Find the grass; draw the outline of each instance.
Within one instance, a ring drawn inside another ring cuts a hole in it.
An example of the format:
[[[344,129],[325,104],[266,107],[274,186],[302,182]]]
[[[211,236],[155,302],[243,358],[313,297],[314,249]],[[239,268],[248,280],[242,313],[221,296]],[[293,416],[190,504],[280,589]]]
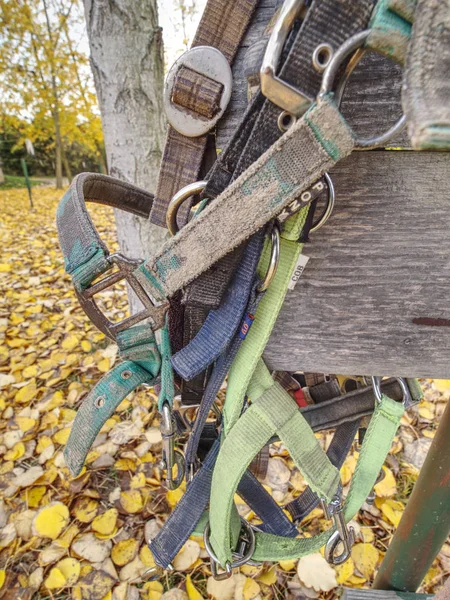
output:
[[[4,183],[0,183],[0,190],[15,189],[22,188],[26,188],[25,178],[20,176],[4,175],[5,179]],[[44,179],[40,179],[30,178],[31,185],[36,186],[40,185],[46,181]]]

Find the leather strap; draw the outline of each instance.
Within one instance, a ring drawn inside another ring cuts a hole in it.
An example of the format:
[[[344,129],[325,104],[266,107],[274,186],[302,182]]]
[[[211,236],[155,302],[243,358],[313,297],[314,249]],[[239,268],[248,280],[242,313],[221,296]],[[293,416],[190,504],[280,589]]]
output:
[[[186,185],[197,181],[206,147],[208,134],[197,137],[186,137],[169,126],[161,166],[157,189],[150,217],[151,222],[166,228],[166,213],[168,204],[175,193]],[[231,65],[247,28],[258,0],[209,0],[207,4],[191,47],[204,46],[211,46],[220,51]],[[202,117],[210,117],[215,114],[222,91],[218,83],[202,74],[182,66],[178,73],[172,93],[172,101],[190,112]],[[190,205],[188,200],[179,211],[180,224],[184,224],[189,213]]]

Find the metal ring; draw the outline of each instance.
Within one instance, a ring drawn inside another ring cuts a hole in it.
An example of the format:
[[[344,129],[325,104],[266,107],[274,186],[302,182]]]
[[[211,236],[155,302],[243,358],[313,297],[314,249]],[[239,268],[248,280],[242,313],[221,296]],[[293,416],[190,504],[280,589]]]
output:
[[[315,232],[321,228],[328,220],[333,211],[335,203],[335,189],[331,178],[328,173],[324,173],[324,178],[325,178],[328,189],[327,205],[325,211],[321,216],[316,223],[314,223],[310,230],[310,234],[311,233]]]
[[[172,198],[167,208],[166,221],[167,228],[173,237],[179,230],[177,223],[177,214],[180,207],[188,198],[203,191],[207,185],[207,181],[199,181],[192,183],[185,186],[176,193]]]
[[[378,404],[382,404],[382,398],[381,385],[382,377],[376,376],[372,376],[371,379],[375,397]],[[395,377],[399,384],[402,390],[403,394],[402,399],[402,404],[407,407],[410,400],[410,394],[409,389],[406,382],[404,378],[399,377]]]
[[[324,43],[317,46],[314,51],[312,57],[312,63],[314,68],[320,73],[324,71],[327,67],[332,58],[333,54],[333,49],[331,45],[326,43]],[[320,60],[320,55],[324,52],[328,55],[325,61]]]
[[[230,564],[227,560],[226,566],[228,564],[230,569],[236,568],[242,566],[250,561],[255,549],[256,542],[255,533],[251,525],[242,517],[240,517],[241,523],[248,537],[248,548],[245,554],[241,556],[235,553],[231,553],[233,557],[239,557]],[[220,565],[220,562],[213,549],[210,542],[210,522],[208,521],[205,527],[203,536],[205,548],[211,560],[215,563]]]
[[[257,288],[257,292],[261,293],[266,291],[270,285],[276,273],[278,267],[280,251],[280,228],[279,223],[275,220],[271,233],[271,254],[268,268],[265,277],[263,281]]]
[[[339,47],[332,57],[324,72],[321,88],[318,96],[318,100],[331,92],[339,69],[343,61],[353,52],[360,49],[370,35],[371,31],[370,29],[358,33],[351,37]],[[398,121],[387,131],[380,135],[369,138],[362,138],[356,137],[356,142],[355,147],[361,149],[371,149],[383,145],[393,137],[402,131],[406,124],[406,118],[403,114]],[[363,56],[364,52],[360,52],[355,59],[350,61],[348,68],[344,76],[344,81],[338,88],[337,100],[339,106],[345,86],[351,73]]]

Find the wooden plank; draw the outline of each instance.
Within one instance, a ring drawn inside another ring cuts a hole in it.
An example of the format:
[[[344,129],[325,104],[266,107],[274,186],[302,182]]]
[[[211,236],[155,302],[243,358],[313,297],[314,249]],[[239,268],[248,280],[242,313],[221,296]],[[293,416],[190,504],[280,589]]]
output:
[[[360,589],[344,588],[341,598],[343,600],[427,600],[434,598],[434,594],[426,594],[420,593],[382,590]]]
[[[450,153],[381,152],[355,153],[339,164],[331,174],[336,187],[337,201],[334,213],[327,224],[312,237],[303,250],[310,260],[294,291],[289,292],[265,354],[270,367],[292,371],[300,370],[328,373],[450,378],[450,177]]]

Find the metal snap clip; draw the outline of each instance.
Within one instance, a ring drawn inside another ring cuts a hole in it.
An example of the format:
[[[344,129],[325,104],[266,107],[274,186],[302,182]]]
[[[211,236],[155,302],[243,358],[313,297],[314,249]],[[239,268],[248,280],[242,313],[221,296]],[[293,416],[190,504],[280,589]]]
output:
[[[250,562],[255,549],[256,542],[255,533],[251,525],[244,518],[240,517],[242,526],[240,536],[238,542],[238,550],[232,553],[234,560],[230,563],[228,560],[225,565],[223,574],[218,572],[220,563],[212,547],[210,540],[210,525],[209,520],[204,530],[204,540],[205,548],[210,557],[211,571],[214,578],[219,581],[230,578],[232,574],[232,570]]]
[[[348,528],[345,520],[342,502],[342,487],[340,484],[337,492],[330,503],[321,502],[327,519],[332,519],[336,530],[330,537],[325,547],[325,558],[329,564],[340,565],[349,558],[355,539],[354,529],[351,527]],[[337,553],[340,544],[342,544],[342,550],[340,554]]]
[[[169,232],[173,237],[179,230],[177,223],[177,214],[180,207],[187,199],[194,195],[198,194],[204,190],[207,184],[207,181],[198,181],[193,183],[186,185],[175,194],[170,201],[167,209],[166,218],[166,224]]]
[[[168,121],[175,130],[187,137],[199,137],[209,132],[224,113],[231,97],[232,85],[233,80],[231,68],[225,56],[216,48],[209,46],[196,46],[181,55],[172,66],[165,80],[163,102]],[[219,111],[212,118],[208,119],[176,104],[172,100],[174,86],[177,73],[182,67],[186,67],[208,78],[220,83],[223,87],[219,105]]]
[[[161,412],[162,417],[161,428],[161,432],[163,445],[162,458],[160,466],[167,471],[166,482],[168,489],[173,490],[178,488],[181,484],[184,478],[185,470],[185,463],[183,454],[179,451],[175,449],[175,426],[171,409],[168,403],[164,401]],[[178,471],[174,477],[174,469],[176,465]]]

